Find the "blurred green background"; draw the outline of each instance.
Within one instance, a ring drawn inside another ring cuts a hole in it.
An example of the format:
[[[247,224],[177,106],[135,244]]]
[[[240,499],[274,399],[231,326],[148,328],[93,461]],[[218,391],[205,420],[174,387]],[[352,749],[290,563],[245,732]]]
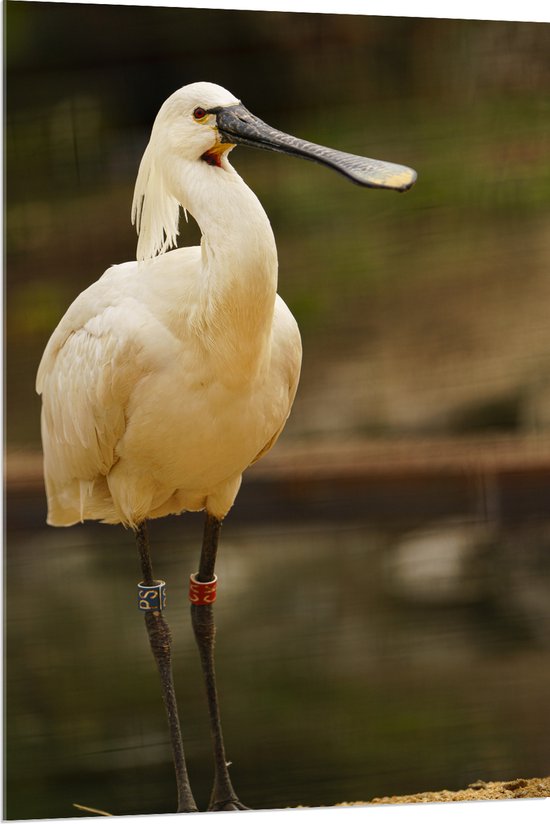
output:
[[[548,25],[342,16],[32,4],[8,2],[6,48],[8,444],[38,447],[38,403],[30,379],[46,340],[70,301],[112,263],[134,258],[136,238],[128,216],[136,170],[159,104],[177,87],[204,78],[231,89],[251,110],[280,129],[349,151],[409,164],[419,171],[419,184],[407,195],[363,190],[324,170],[292,159],[239,149],[231,159],[262,200],[275,228],[280,258],[280,290],[298,319],[306,342],[304,378],[288,435],[339,433],[465,432],[490,427],[527,430],[549,426],[550,333],[547,322],[550,252],[550,38]],[[182,228],[182,243],[196,243],[196,230]]]
[[[93,524],[66,531],[46,529],[39,473],[39,404],[33,380],[44,344],[71,300],[111,264],[134,258],[136,239],[129,217],[135,175],[155,114],[167,95],[188,82],[207,79],[229,88],[253,113],[282,130],[351,152],[408,164],[419,171],[418,184],[406,195],[361,189],[317,166],[239,147],[230,159],[261,199],[274,226],[280,261],[279,290],[299,321],[305,348],[301,389],[279,450],[283,453],[337,443],[406,444],[436,439],[442,444],[505,436],[518,470],[536,454],[545,491],[550,463],[550,27],[539,24],[10,2],[5,3],[6,125],[6,438],[10,470],[7,513],[7,818],[71,816],[72,801],[120,813],[173,811],[173,781],[153,667],[131,599],[138,570],[130,535]],[[255,495],[246,491],[227,524],[220,570],[228,580],[226,605],[220,602],[220,686],[235,783],[244,801],[256,807],[324,804],[547,771],[550,671],[549,525],[543,508],[526,505],[512,523],[485,485],[483,509],[453,509],[453,522],[430,522],[429,505],[415,515],[390,488],[384,517],[357,508],[339,517],[322,498],[303,494],[299,520],[282,505],[255,519]],[[201,519],[189,516],[154,525],[161,576],[178,581],[183,596],[174,607],[177,644],[176,672],[192,778],[203,807],[208,797],[211,768],[198,670],[184,610],[183,581],[196,564]],[[404,554],[422,570],[430,592],[408,577]],[[182,228],[182,244],[198,242],[193,222]]]

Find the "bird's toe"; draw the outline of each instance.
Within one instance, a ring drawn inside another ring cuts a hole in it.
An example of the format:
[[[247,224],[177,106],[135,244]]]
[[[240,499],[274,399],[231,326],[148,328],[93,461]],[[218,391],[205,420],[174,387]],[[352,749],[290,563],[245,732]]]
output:
[[[216,801],[210,804],[208,811],[225,811],[248,810],[251,809],[240,802],[238,798],[234,797],[228,798]]]

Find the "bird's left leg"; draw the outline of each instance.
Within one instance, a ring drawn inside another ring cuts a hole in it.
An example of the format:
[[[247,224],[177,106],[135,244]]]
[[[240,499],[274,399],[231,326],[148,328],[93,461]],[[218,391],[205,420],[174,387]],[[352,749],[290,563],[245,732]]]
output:
[[[240,802],[233,788],[230,780],[223,739],[216,684],[214,661],[215,626],[214,622],[213,605],[215,594],[216,577],[214,572],[221,521],[208,513],[206,513],[203,541],[199,568],[199,572],[191,577],[190,594],[192,623],[200,655],[206,689],[214,754],[214,784],[208,809],[212,811],[229,810],[244,810],[248,808]]]
[[[162,615],[163,597],[161,589],[163,582],[155,581],[149,550],[147,524],[144,520],[135,530],[137,547],[139,551],[143,580],[139,586],[140,596],[140,607],[144,612],[145,622],[151,647],[160,675],[163,699],[168,719],[175,771],[178,801],[177,812],[197,812],[197,808],[190,785],[186,765],[175,693],[171,660],[171,634],[168,626]]]

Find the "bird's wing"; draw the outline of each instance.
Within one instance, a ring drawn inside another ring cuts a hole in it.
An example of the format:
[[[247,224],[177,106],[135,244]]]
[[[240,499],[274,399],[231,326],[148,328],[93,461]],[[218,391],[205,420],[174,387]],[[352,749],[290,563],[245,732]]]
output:
[[[116,448],[126,429],[128,404],[131,394],[152,368],[150,353],[145,353],[142,343],[142,330],[150,328],[152,319],[146,308],[133,297],[121,297],[114,303],[110,294],[101,294],[99,283],[82,293],[71,306],[53,334],[45,350],[37,375],[37,390],[42,396],[42,434],[46,485],[49,499],[69,489],[74,490],[80,486],[80,507],[82,511],[82,498],[99,477],[107,475],[117,460]]]
[[[251,463],[255,463],[267,453],[275,444],[284,428],[292,407],[297,390],[300,375],[302,354],[302,348],[300,335],[297,323],[283,300],[277,295],[274,317],[272,341],[272,367],[278,374],[278,381],[274,382],[281,387],[283,392],[288,391],[281,404],[282,416],[275,431]]]

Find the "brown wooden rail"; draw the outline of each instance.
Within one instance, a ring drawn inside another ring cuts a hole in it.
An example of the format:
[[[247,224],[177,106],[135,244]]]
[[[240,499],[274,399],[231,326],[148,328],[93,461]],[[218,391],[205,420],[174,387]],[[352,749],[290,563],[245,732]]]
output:
[[[394,519],[463,517],[476,519],[519,520],[550,517],[550,435],[465,438],[432,438],[420,439],[315,441],[296,444],[287,439],[246,473],[238,502],[230,518],[244,521],[313,519],[390,521]],[[12,450],[6,457],[6,512],[8,523],[43,522],[44,504],[41,455]]]

